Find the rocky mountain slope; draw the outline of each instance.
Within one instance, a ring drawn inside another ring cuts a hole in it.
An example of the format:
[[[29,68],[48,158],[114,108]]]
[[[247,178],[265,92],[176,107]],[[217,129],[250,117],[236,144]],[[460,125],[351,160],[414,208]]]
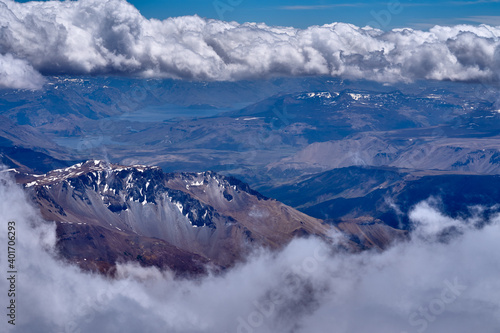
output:
[[[218,267],[228,267],[243,258],[245,254],[258,246],[276,249],[288,243],[295,236],[315,235],[326,238],[330,228],[320,220],[306,215],[273,199],[266,198],[235,178],[225,177],[212,172],[194,173],[165,173],[158,167],[135,166],[129,167],[93,160],[63,169],[54,170],[43,175],[18,174],[18,179],[32,195],[45,219],[57,222],[59,245],[63,257],[77,262],[84,267],[102,270],[111,267],[118,261],[136,260],[149,265],[166,266],[183,271],[201,271],[204,264],[209,262]]]

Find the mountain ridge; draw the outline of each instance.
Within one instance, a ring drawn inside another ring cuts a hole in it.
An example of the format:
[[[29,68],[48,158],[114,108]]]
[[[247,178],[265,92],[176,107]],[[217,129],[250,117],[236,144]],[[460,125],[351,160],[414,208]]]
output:
[[[130,239],[135,237],[138,243],[148,249],[156,238],[162,248],[174,247],[182,259],[188,252],[218,267],[230,267],[240,260],[256,246],[262,246],[272,249],[280,249],[296,236],[312,235],[326,238],[332,228],[320,220],[308,216],[275,200],[263,196],[235,178],[223,176],[212,172],[188,173],[165,173],[158,167],[117,165],[98,160],[92,160],[62,169],[53,170],[43,175],[16,174],[17,179],[33,197],[45,219],[56,222],[63,257],[81,262],[85,259],[87,268],[93,261],[93,267],[109,267],[121,260],[131,259],[123,253],[130,253]],[[89,251],[84,241],[78,237],[101,240]],[[83,245],[81,252],[67,241]],[[147,262],[161,266],[161,259]],[[134,259],[148,257],[140,252]],[[167,262],[166,266],[176,267],[175,263]],[[198,271],[195,264],[191,269]],[[91,259],[89,253],[95,255]]]

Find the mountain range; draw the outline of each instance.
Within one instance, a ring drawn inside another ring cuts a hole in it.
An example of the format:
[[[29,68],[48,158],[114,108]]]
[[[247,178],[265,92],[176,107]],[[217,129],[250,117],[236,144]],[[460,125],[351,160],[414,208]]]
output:
[[[259,247],[280,249],[296,237],[318,236],[326,240],[334,234],[345,235],[345,249],[353,251],[371,248],[384,249],[396,240],[407,238],[412,229],[409,213],[418,202],[429,199],[453,217],[492,216],[499,198],[497,183],[500,163],[498,142],[500,109],[490,87],[477,84],[418,82],[393,86],[364,81],[345,81],[328,78],[287,78],[229,83],[93,77],[51,77],[44,92],[23,90],[1,90],[0,95],[0,157],[3,164],[15,171],[17,180],[30,194],[45,219],[57,223],[58,246],[61,257],[86,269],[109,273],[118,262],[135,261],[145,265],[168,267],[181,274],[202,273],[208,269],[223,270],[245,259],[247,254]]]

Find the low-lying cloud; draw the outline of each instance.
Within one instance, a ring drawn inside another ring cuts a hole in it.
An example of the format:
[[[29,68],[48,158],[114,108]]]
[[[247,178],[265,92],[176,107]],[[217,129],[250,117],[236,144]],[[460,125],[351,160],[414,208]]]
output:
[[[462,25],[450,27],[437,26],[427,31],[408,29],[396,29],[386,32],[368,27],[358,27],[350,24],[336,23],[304,29],[268,26],[264,24],[227,22],[191,16],[172,18],[162,21],[144,18],[137,9],[124,0],[101,0],[57,1],[18,3],[11,0],[1,0],[0,5],[0,86],[15,88],[41,87],[42,81],[40,75],[62,74],[75,75],[126,75],[194,80],[232,80],[262,78],[273,76],[320,75],[350,78],[360,78],[385,82],[408,81],[419,79],[490,82],[499,80],[500,54],[500,27]],[[26,80],[31,75],[32,81]]]
[[[0,246],[6,249],[6,221],[16,220],[18,285],[16,327],[8,325],[5,314],[0,325],[7,332],[62,332],[66,333],[87,332],[232,332],[239,333],[262,332],[286,333],[315,332],[358,333],[419,332],[494,333],[500,328],[500,244],[500,219],[496,218],[481,229],[474,228],[478,220],[454,220],[442,215],[426,201],[417,206],[411,215],[415,230],[411,241],[400,243],[383,252],[365,252],[358,254],[334,254],[328,245],[317,239],[297,239],[279,253],[257,252],[252,258],[223,275],[205,277],[197,280],[176,280],[167,272],[130,265],[119,266],[120,279],[113,280],[87,273],[54,259],[55,229],[52,224],[41,221],[35,208],[30,205],[22,189],[4,173],[0,173],[0,220],[4,230],[0,232]],[[0,281],[2,309],[7,307],[7,280],[3,277]],[[4,251],[0,262],[5,274],[6,256]]]

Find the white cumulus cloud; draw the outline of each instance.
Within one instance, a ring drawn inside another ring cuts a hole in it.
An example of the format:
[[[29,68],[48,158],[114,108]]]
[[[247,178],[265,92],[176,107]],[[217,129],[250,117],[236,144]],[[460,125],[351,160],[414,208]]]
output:
[[[0,247],[7,249],[7,221],[16,221],[16,261],[17,267],[16,303],[16,326],[8,325],[5,315],[0,324],[3,332],[22,333],[149,332],[195,333],[229,332],[240,333],[296,333],[315,332],[358,333],[415,332],[497,333],[500,326],[500,275],[499,256],[500,218],[495,218],[481,229],[474,228],[476,221],[453,220],[441,214],[429,202],[418,205],[411,215],[416,227],[412,240],[397,244],[383,252],[366,252],[355,254],[332,253],[330,246],[317,239],[297,239],[279,253],[258,252],[246,262],[221,275],[209,276],[195,280],[176,280],[167,272],[130,265],[119,266],[119,279],[108,279],[98,275],[86,273],[55,258],[55,225],[41,220],[20,187],[4,172],[0,172],[0,222],[4,229],[0,234]],[[6,292],[10,286],[3,277],[0,281],[1,301],[4,306],[9,302]],[[458,227],[460,232],[442,240],[449,227]],[[0,265],[5,268],[7,264],[6,252],[1,252]]]
[[[408,29],[396,29],[386,32],[368,27],[361,28],[350,24],[337,23],[300,29],[268,26],[264,24],[227,22],[191,16],[172,18],[162,21],[144,18],[135,7],[123,0],[99,0],[57,1],[18,3],[11,0],[1,0],[0,5],[0,71],[3,86],[16,88],[22,86],[30,88],[40,84],[41,78],[34,70],[45,75],[54,74],[113,74],[200,80],[232,80],[294,75],[322,75],[367,79],[388,82],[424,79],[464,81],[498,81],[500,58],[500,27],[462,25],[450,27],[437,26],[427,31]],[[25,77],[35,78],[30,83]]]
[[[41,74],[34,69],[27,61],[14,58],[11,54],[1,55],[0,53],[0,88],[2,87],[18,89],[39,89],[43,84],[44,80]]]

